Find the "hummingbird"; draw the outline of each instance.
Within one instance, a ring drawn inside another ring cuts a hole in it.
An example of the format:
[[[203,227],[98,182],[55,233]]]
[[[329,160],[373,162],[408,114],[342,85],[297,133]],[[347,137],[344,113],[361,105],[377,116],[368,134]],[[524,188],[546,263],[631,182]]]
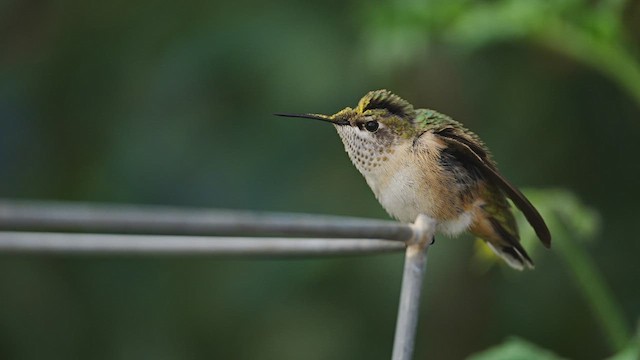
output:
[[[520,270],[534,267],[534,263],[520,242],[518,228],[507,197],[521,211],[545,247],[550,248],[551,235],[542,217],[528,199],[499,172],[490,152],[478,136],[450,117],[430,109],[417,109],[409,102],[387,90],[370,91],[362,97],[355,108],[348,107],[332,115],[310,113],[300,114],[274,114],[279,116],[312,119],[333,124],[352,163],[364,177],[380,204],[393,218],[406,223],[414,222],[419,214],[423,214],[435,220],[437,232],[454,236],[466,231],[482,240],[511,267]]]

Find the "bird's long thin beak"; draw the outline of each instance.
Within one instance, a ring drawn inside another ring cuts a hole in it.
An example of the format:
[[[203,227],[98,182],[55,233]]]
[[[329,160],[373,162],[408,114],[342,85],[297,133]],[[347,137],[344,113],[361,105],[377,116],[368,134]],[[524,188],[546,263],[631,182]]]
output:
[[[335,125],[349,125],[349,120],[338,120],[331,116],[324,115],[320,114],[299,114],[279,113],[275,113],[274,115],[283,117],[302,118],[318,120],[331,123]]]

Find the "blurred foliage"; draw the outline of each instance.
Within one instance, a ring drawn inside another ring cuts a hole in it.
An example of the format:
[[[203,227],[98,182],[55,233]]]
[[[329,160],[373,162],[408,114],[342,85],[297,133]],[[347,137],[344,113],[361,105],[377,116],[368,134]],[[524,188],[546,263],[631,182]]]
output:
[[[628,344],[630,340],[628,325],[631,321],[627,321],[615,300],[605,280],[583,247],[578,241],[579,238],[570,231],[570,227],[558,222],[557,219],[552,218],[548,220],[555,231],[556,245],[566,264],[570,268],[578,286],[601,324],[612,349],[620,350]]]
[[[638,327],[635,337],[628,345],[627,347],[617,354],[607,359],[609,360],[635,360],[640,359],[640,327]]]
[[[320,124],[271,117],[272,112],[331,112],[353,104],[368,90],[387,87],[419,106],[434,108],[455,117],[483,137],[499,162],[500,169],[515,185],[571,191],[528,193],[549,219],[557,241],[551,251],[535,251],[539,243],[527,241],[537,266],[535,272],[481,271],[470,265],[473,249],[469,238],[439,240],[431,250],[415,358],[461,359],[517,335],[564,358],[601,359],[612,355],[619,322],[623,329],[640,317],[637,260],[640,248],[636,233],[640,143],[637,49],[640,36],[640,3],[636,1],[393,1],[373,3],[358,0],[319,2],[278,1],[120,1],[100,2],[9,0],[0,3],[0,197],[160,204],[310,212],[387,218],[344,152],[334,130]],[[403,257],[394,255],[313,260],[252,259],[20,257],[0,255],[0,358],[5,359],[188,359],[211,358],[252,359],[386,359],[390,355]],[[523,238],[531,230],[522,224]]]
[[[548,351],[539,348],[534,345],[529,343],[524,340],[516,338],[512,338],[500,345],[468,358],[470,360],[560,360],[562,358]]]
[[[466,50],[473,50],[496,42],[525,40],[540,44],[591,66],[620,84],[640,106],[640,62],[636,46],[623,25],[624,9],[628,2],[624,0],[589,1],[585,0],[556,0],[536,1],[502,0],[493,1],[447,0],[420,1],[416,0],[399,0],[372,7],[369,17],[371,46],[373,58],[380,61],[393,62],[414,58],[416,52],[426,47],[432,40],[439,40],[455,44]]]
[[[584,205],[571,192],[564,190],[532,190],[526,191],[527,197],[532,201],[543,216],[553,235],[553,247],[565,260],[586,300],[591,307],[594,314],[599,320],[603,327],[603,332],[608,338],[613,350],[620,350],[629,344],[630,335],[622,311],[616,303],[614,297],[596,266],[583,249],[584,243],[595,238],[599,230],[600,218],[596,211]],[[522,214],[518,212],[517,217],[518,225],[521,230],[521,240],[526,247],[533,247],[538,241],[537,237]],[[477,256],[478,261],[500,261],[493,253],[480,243]]]
[[[516,338],[512,338],[499,345],[469,357],[468,360],[549,360],[564,359],[548,351],[540,348],[522,339]],[[614,356],[609,358],[609,360],[637,360],[640,356],[640,348],[637,341],[633,341],[624,349]]]

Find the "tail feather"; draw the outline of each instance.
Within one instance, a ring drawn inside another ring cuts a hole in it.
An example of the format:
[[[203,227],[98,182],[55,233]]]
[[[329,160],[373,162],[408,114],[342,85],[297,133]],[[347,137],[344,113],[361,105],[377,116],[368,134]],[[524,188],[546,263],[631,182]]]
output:
[[[534,268],[533,262],[522,245],[520,244],[515,220],[510,212],[504,212],[502,218],[496,218],[483,211],[483,217],[477,218],[471,228],[471,232],[486,243],[491,249],[496,254],[512,267],[519,270],[530,269]]]
[[[526,268],[530,269],[534,269],[534,266],[533,262],[525,251],[521,251],[516,247],[507,245],[505,246],[500,246],[492,243],[488,241],[484,241],[494,253],[500,257],[510,266],[515,269],[519,270],[523,270]]]

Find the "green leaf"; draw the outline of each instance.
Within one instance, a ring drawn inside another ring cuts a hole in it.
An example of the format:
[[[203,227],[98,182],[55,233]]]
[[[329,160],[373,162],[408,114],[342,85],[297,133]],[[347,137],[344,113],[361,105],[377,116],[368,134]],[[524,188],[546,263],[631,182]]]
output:
[[[635,337],[627,347],[618,353],[611,357],[606,360],[636,360],[640,359],[640,328],[639,326]]]
[[[640,350],[637,345],[638,344],[633,344],[617,354],[612,357],[611,357],[606,360],[635,360],[640,359]]]
[[[540,212],[545,219],[550,219],[549,223],[556,223],[555,219],[557,219],[572,232],[577,240],[586,242],[593,239],[599,232],[601,225],[601,220],[597,211],[582,203],[575,194],[570,191],[562,189],[526,189],[525,193]],[[522,217],[519,223],[522,228],[526,226]],[[530,236],[534,236],[532,231]]]
[[[553,360],[564,359],[545,349],[543,349],[525,340],[518,338],[510,338],[502,344],[489,349],[469,357],[468,360]]]

